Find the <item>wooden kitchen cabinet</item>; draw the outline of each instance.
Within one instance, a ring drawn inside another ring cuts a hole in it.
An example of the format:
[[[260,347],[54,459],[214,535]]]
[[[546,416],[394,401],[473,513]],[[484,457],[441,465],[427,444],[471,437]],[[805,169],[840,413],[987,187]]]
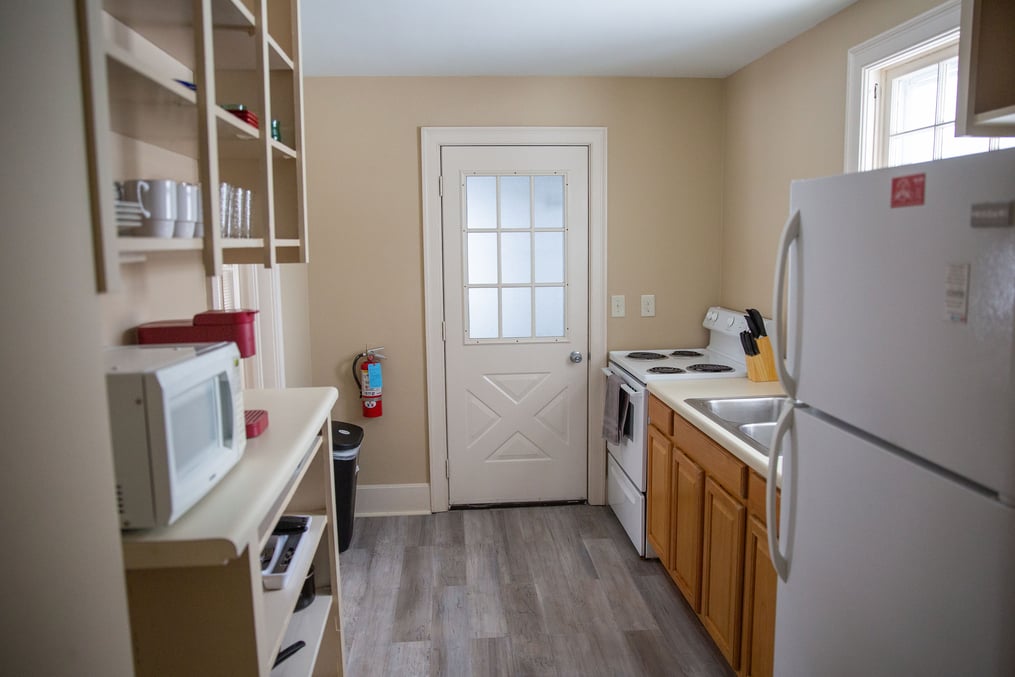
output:
[[[220,275],[223,263],[256,263],[270,267],[279,262],[307,262],[304,139],[299,0],[167,0],[155,3],[126,0],[77,0],[83,57],[93,236],[99,291],[119,288],[119,265],[166,251],[202,251],[207,276]],[[113,182],[132,178],[164,178],[201,184],[204,238],[149,238],[118,233],[115,216]],[[223,180],[253,191],[250,238],[224,237],[220,230],[219,185]],[[237,118],[223,106],[241,103],[258,116],[257,127]],[[279,120],[282,140],[272,139],[271,120]]]
[[[711,478],[706,478],[704,506],[701,618],[704,625],[733,669],[739,668],[744,550],[744,539],[746,524],[746,507],[722,488]]]
[[[695,612],[700,612],[702,552],[702,536],[705,476],[703,470],[678,448],[672,448],[671,497],[671,515],[672,527],[670,565],[666,569]]]
[[[758,517],[751,515],[748,519],[744,567],[743,615],[740,677],[769,677],[773,676],[774,660],[775,607],[777,584],[776,573],[769,557],[766,526]]]
[[[765,507],[766,480],[654,396],[650,399],[648,508],[649,512],[649,539],[672,580],[696,613],[731,667],[743,677],[760,677],[772,674],[774,650],[776,575],[768,555]],[[664,479],[661,473],[668,462],[669,476]],[[657,421],[669,430],[669,435],[656,426]],[[665,507],[669,509],[665,519],[659,514]],[[668,528],[668,536],[661,535]]]
[[[671,507],[671,461],[672,447],[669,439],[653,425],[648,425],[648,480],[647,503],[647,540],[656,553],[665,568],[670,569]]]
[[[123,533],[122,540],[135,668],[137,675],[239,675],[342,676],[345,665],[330,429],[330,411],[338,395],[333,388],[305,388],[297,389],[244,391],[245,405],[269,411],[270,425],[259,437],[249,440],[242,459],[209,494],[169,527]],[[262,583],[260,554],[281,514],[310,515],[312,520],[292,561],[293,574],[282,589],[265,590]],[[310,567],[314,567],[315,599],[299,612],[293,611]],[[306,645],[277,668],[271,669],[278,651],[300,640]]]
[[[959,59],[958,102],[956,118],[956,134],[975,136],[1015,136],[1015,4],[1009,0],[962,0]]]

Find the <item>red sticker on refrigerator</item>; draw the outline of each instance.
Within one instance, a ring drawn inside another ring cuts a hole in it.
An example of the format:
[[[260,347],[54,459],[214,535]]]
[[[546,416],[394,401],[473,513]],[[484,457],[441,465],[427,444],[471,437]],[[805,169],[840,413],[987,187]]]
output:
[[[924,205],[926,174],[923,173],[892,178],[891,203],[892,208]]]

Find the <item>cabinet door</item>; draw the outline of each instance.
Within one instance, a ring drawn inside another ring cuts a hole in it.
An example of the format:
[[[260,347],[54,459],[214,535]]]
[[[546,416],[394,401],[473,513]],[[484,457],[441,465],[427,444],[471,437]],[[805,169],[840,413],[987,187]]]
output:
[[[775,617],[777,582],[776,573],[769,557],[766,526],[756,517],[751,516],[748,521],[745,559],[743,605],[743,632],[740,677],[769,677],[773,676]]]
[[[672,470],[671,475],[672,497],[672,529],[670,567],[668,572],[695,612],[700,611],[700,589],[702,558],[702,536],[704,489],[705,478],[703,470],[675,446],[672,449]]]
[[[647,498],[647,539],[665,567],[670,569],[670,552],[671,448],[669,440],[653,426],[648,426],[648,475]]]
[[[703,540],[704,539],[701,615],[703,623],[732,668],[737,669],[739,665],[742,594],[746,508],[708,476],[705,483]]]

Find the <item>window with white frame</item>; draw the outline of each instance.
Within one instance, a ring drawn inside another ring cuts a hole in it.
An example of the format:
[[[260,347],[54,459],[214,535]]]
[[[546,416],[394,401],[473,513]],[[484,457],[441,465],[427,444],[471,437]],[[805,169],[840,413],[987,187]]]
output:
[[[860,171],[927,161],[1015,146],[1015,138],[955,137],[955,125],[958,77],[959,1],[953,0],[851,50],[849,56],[849,90],[847,116],[846,171]]]

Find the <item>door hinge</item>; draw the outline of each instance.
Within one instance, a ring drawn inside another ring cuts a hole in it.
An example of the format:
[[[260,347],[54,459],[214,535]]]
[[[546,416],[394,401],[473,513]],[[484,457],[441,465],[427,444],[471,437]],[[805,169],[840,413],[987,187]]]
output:
[[[439,196],[443,198],[443,176],[441,175],[438,180],[439,188]]]
[[[446,479],[450,479],[449,464],[449,463],[448,459],[445,459],[445,471]]]
[[[874,83],[873,92],[873,97],[876,101],[878,97],[878,83]]]
[[[446,343],[446,322],[442,320],[442,341]]]

